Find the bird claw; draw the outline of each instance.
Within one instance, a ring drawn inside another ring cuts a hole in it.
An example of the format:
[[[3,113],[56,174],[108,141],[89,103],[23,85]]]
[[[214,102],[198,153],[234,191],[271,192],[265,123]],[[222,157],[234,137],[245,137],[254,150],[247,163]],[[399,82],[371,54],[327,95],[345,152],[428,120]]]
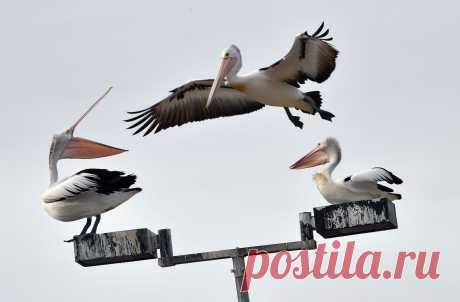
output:
[[[76,236],[75,235],[72,239],[66,240],[63,241],[67,243],[74,242],[76,238],[77,240],[77,238],[81,240],[86,238],[89,237],[90,237],[96,234],[97,233],[87,233],[83,234],[80,235]]]
[[[298,116],[292,116],[291,122],[293,123],[295,127],[297,127],[301,129],[303,128],[303,122],[300,121],[300,117]]]

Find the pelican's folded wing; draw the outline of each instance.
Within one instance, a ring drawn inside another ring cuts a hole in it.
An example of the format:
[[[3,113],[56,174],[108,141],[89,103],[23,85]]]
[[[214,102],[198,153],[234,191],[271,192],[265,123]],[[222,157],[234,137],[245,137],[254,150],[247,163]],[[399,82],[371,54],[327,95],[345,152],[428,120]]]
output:
[[[136,176],[132,174],[127,175],[123,172],[119,171],[111,171],[104,169],[86,169],[66,178],[50,187],[42,196],[42,198],[45,203],[49,203],[59,201],[71,201],[75,198],[86,192],[93,192],[99,194],[109,195],[113,193],[124,191],[140,191],[140,188],[130,188],[136,181]]]
[[[51,186],[42,196],[42,200],[46,203],[50,203],[59,201],[70,200],[75,197],[85,192],[97,190],[97,183],[94,179],[95,175],[90,174],[86,173],[81,174],[76,174],[69,177],[65,178],[59,182]]]
[[[379,167],[374,167],[374,168],[353,174],[341,180],[344,186],[345,186],[351,190],[357,192],[368,191],[371,189],[375,189],[376,186],[380,186],[377,182],[386,182],[389,184],[401,184],[403,181],[398,177],[391,172],[383,168]],[[384,191],[391,192],[391,189],[383,186],[380,187]]]
[[[133,123],[128,129],[137,128],[134,134],[137,134],[146,129],[144,136],[152,132],[156,133],[165,129],[176,126],[180,126],[186,123],[227,116],[239,115],[252,112],[262,108],[264,105],[253,100],[243,93],[227,86],[222,86],[217,89],[211,105],[206,109],[206,102],[212,86],[213,80],[202,80],[192,81],[171,91],[171,94],[163,100],[144,110],[128,113],[136,115],[124,121]]]
[[[322,31],[324,27],[323,22],[313,35],[309,35],[307,31],[296,37],[293,45],[287,55],[270,66],[260,69],[260,71],[267,73],[270,77],[287,83],[296,87],[300,87],[300,84],[304,84],[306,80],[311,80],[320,83],[328,79],[331,74],[335,69],[338,52],[328,41],[333,39],[327,37],[329,30]]]

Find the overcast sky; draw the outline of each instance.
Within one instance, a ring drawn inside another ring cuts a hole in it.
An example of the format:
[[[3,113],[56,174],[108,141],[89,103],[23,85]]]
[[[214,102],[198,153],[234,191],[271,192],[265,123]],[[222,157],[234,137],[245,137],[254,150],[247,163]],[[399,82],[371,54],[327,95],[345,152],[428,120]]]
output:
[[[278,280],[268,278],[253,282],[251,292],[251,301],[352,300],[384,301],[408,299],[420,301],[447,300],[458,292],[459,242],[457,231],[458,212],[459,122],[458,76],[460,44],[457,37],[460,23],[459,6],[454,1],[175,1],[4,1],[0,2],[0,32],[1,168],[2,200],[0,268],[0,296],[3,301],[80,301],[84,300],[137,301],[236,301],[230,260],[160,268],[154,260],[84,269],[73,261],[73,246],[62,242],[80,231],[84,221],[65,223],[53,220],[42,209],[40,195],[48,186],[48,155],[51,136],[64,130],[111,84],[115,89],[77,130],[76,135],[129,149],[128,153],[116,157],[93,160],[67,160],[60,163],[60,176],[66,176],[85,168],[117,169],[136,173],[143,192],[125,204],[103,216],[99,231],[104,232],[145,227],[150,229],[171,228],[175,254],[299,240],[297,214],[325,204],[311,178],[316,169],[293,171],[287,167],[327,136],[337,136],[343,148],[343,161],[336,171],[336,177],[375,166],[387,167],[406,181],[398,190],[404,198],[396,202],[399,230],[341,238],[342,242],[356,240],[357,253],[370,249],[384,251],[383,261],[391,267],[398,251],[441,251],[438,281],[417,280],[408,268],[403,280]],[[306,83],[304,90],[322,90],[325,108],[338,116],[331,124],[316,116],[302,115],[304,130],[293,127],[280,108],[268,108],[249,115],[190,124],[144,138],[130,135],[122,121],[128,110],[142,109],[165,97],[169,90],[189,80],[214,77],[221,50],[234,43],[242,49],[244,73],[271,64],[287,52],[296,34],[305,30],[314,31],[323,20],[330,29],[334,44],[340,51],[336,70],[325,84]],[[317,235],[318,243],[332,243]]]

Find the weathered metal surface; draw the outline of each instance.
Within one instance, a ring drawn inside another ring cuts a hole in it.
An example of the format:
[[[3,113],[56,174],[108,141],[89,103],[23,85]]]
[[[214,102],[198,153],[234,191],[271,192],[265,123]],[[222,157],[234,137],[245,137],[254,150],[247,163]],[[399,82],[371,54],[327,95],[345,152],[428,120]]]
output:
[[[315,240],[310,240],[306,241],[302,241],[282,243],[256,246],[223,250],[190,254],[181,255],[169,257],[164,259],[160,258],[158,264],[161,266],[169,266],[197,262],[218,260],[237,257],[239,256],[244,257],[248,255],[250,249],[256,249],[260,251],[265,251],[269,253],[273,253],[281,251],[309,250],[316,249],[316,244]]]
[[[299,213],[299,219],[300,229],[301,239],[302,241],[313,240],[314,236],[313,231],[315,227],[314,224],[314,220],[312,215],[311,212],[301,212],[303,213]]]
[[[248,292],[241,292],[241,287],[242,287],[245,269],[245,262],[244,257],[238,256],[239,257],[234,257],[232,258],[233,266],[232,272],[233,272],[235,279],[236,290],[238,299],[238,302],[248,302],[250,301]]]
[[[158,262],[159,266],[164,267],[172,266],[175,264],[174,263],[170,261],[171,257],[173,256],[173,252],[171,234],[171,230],[169,229],[161,229],[159,230],[158,231],[158,238],[160,253],[161,258],[158,259]]]
[[[116,232],[99,234],[89,234],[82,236],[75,236],[74,241],[75,261],[83,266],[91,266],[151,259],[157,258],[157,254],[158,242],[156,234],[145,228],[139,229]]]
[[[314,216],[316,232],[325,238],[330,238],[363,233],[380,231],[393,229],[397,229],[397,222],[395,206],[391,201],[385,200],[380,201],[361,201],[338,204],[324,207],[314,208]]]

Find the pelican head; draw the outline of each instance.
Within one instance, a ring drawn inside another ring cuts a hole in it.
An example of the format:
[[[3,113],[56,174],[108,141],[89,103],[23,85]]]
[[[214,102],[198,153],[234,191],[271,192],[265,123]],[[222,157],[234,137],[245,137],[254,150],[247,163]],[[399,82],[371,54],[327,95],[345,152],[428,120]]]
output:
[[[328,137],[323,141],[317,144],[317,146],[307,154],[289,167],[292,169],[302,169],[309,168],[329,163],[330,162],[338,162],[341,156],[340,147],[338,140],[332,137]]]
[[[221,84],[224,80],[228,83],[229,78],[234,77],[238,72],[241,68],[242,64],[241,53],[238,47],[232,44],[232,45],[223,51],[222,55],[221,62],[217,75],[214,81],[206,104],[206,108],[210,106],[211,104],[216,90]]]
[[[87,139],[74,136],[74,131],[79,124],[94,107],[107,95],[111,88],[102,96],[78,119],[76,123],[62,133],[54,135],[51,143],[49,159],[51,163],[56,163],[58,160],[67,158],[80,159],[86,159],[103,157],[115,155],[127,151],[125,150],[106,145],[93,141]]]

